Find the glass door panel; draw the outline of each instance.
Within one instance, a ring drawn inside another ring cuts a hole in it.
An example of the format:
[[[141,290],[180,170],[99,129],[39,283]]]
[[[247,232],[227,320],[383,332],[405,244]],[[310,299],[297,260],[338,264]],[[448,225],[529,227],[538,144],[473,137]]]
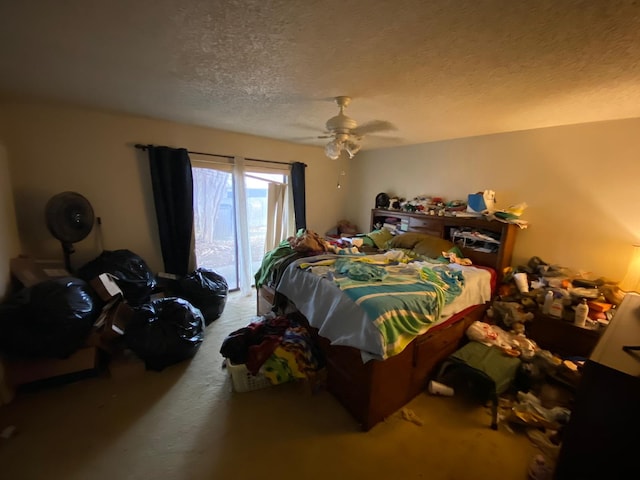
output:
[[[194,168],[193,172],[194,194],[194,226],[196,261],[197,266],[211,269],[225,278],[230,289],[238,289],[237,248],[235,222],[235,212],[232,175],[231,173],[209,168]]]
[[[231,172],[210,168],[192,167],[194,188],[194,227],[196,262],[197,266],[211,269],[223,276],[232,290],[239,288],[238,274],[239,270],[238,262],[239,248],[236,235],[236,214],[233,184],[233,176]],[[244,178],[247,209],[247,228],[249,235],[249,254],[251,261],[251,272],[253,276],[260,267],[264,253],[268,214],[268,189],[269,181],[286,183],[286,176],[282,174],[247,172]]]

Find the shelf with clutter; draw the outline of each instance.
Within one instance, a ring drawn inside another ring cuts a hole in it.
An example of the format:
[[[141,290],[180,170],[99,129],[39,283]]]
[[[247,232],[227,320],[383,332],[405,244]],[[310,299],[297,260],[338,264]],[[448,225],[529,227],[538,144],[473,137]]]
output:
[[[575,388],[579,382],[583,365],[595,347],[624,297],[624,293],[617,283],[595,275],[575,271],[566,267],[550,264],[534,256],[526,264],[511,267],[506,271],[495,297],[487,313],[487,321],[535,343],[535,358],[547,358],[544,370],[546,376],[562,381]],[[534,370],[539,367],[534,360],[530,366]]]

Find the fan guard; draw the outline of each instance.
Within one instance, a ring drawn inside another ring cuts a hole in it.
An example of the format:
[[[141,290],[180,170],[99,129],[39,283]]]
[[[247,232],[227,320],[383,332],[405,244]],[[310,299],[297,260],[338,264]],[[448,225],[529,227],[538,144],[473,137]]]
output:
[[[61,242],[64,256],[65,266],[68,271],[71,271],[70,260],[70,256],[74,251],[73,244],[86,238],[92,230],[95,218],[93,208],[87,199],[79,193],[69,191],[65,191],[50,198],[46,205],[45,210],[46,225],[51,234]]]

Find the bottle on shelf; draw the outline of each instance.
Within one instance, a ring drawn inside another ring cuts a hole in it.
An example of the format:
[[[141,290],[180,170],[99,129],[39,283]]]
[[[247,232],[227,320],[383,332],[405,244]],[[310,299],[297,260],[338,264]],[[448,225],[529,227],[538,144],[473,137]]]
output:
[[[587,300],[583,298],[580,303],[576,306],[575,311],[575,315],[574,324],[583,327],[585,326],[587,317],[589,310],[589,308],[587,304]]]
[[[542,310],[543,314],[548,315],[550,314],[552,305],[554,300],[554,294],[552,290],[548,290],[544,298],[544,301]]]

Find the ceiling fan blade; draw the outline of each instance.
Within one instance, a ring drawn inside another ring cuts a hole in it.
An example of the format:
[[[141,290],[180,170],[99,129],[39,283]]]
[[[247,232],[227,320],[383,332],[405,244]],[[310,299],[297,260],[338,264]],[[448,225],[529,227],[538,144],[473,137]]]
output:
[[[287,138],[288,141],[297,142],[308,142],[310,141],[315,142],[319,141],[317,136],[306,136],[304,137],[291,137]]]
[[[354,135],[359,136],[365,135],[371,133],[393,130],[398,130],[391,122],[379,120],[371,120],[373,121],[366,122],[355,128],[350,132]]]

